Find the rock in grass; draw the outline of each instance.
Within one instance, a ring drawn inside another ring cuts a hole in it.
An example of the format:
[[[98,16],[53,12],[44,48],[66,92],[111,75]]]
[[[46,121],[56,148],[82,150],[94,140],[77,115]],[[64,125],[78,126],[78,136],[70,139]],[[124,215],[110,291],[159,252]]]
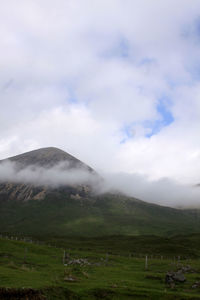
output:
[[[72,276],[65,276],[64,279],[64,281],[71,282],[78,282],[79,281],[76,277]]]
[[[186,280],[186,279],[183,273],[181,272],[176,272],[173,277],[174,281],[179,282],[185,282]]]
[[[72,265],[90,265],[90,264],[87,259],[79,258],[81,259],[74,259],[67,262],[69,263],[65,264],[65,266]]]
[[[186,279],[183,273],[179,271],[177,272],[167,272],[165,279],[165,281],[166,283],[171,285],[171,284],[175,282],[179,282],[182,283],[186,281]]]
[[[200,281],[196,281],[192,286],[192,289],[200,288]]]
[[[180,272],[187,273],[193,273],[197,272],[193,269],[191,269],[193,268],[189,265],[185,266],[182,266],[179,270]]]

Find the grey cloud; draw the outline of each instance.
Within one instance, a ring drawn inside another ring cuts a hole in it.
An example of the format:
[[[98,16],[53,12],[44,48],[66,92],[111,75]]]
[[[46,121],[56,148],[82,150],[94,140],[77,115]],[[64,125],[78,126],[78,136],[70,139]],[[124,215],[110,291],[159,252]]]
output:
[[[173,207],[186,208],[200,207],[200,187],[194,186],[184,185],[177,182],[173,180],[168,178],[164,178],[157,180],[149,180],[147,176],[136,174],[125,174],[127,173],[110,174],[106,173],[108,174],[104,174],[105,179],[105,183],[103,187],[102,191],[107,191],[120,192],[132,197],[143,200],[147,202]]]
[[[16,163],[8,161],[6,161],[0,164],[0,182],[8,182],[21,183],[32,184],[37,186],[46,185],[51,187],[55,187],[65,185],[71,185],[86,184],[95,185],[98,179],[95,175],[85,169],[67,169],[66,163],[60,163],[52,167],[48,168],[41,167],[37,166],[30,166],[20,169]]]
[[[6,161],[0,164],[0,182],[8,182],[32,184],[36,186],[46,185],[53,188],[65,185],[71,185],[88,184],[93,187],[93,191],[99,194],[108,193],[119,193],[139,199],[148,202],[163,205],[182,208],[188,207],[191,208],[195,207],[200,208],[200,187],[182,185],[170,179],[165,178],[155,181],[149,180],[147,176],[143,176],[138,174],[116,173],[111,174],[107,173],[102,174],[101,177],[89,172],[85,169],[66,169],[66,163],[61,163],[49,168],[47,168],[36,166],[30,166],[23,169],[19,169],[15,162]]]

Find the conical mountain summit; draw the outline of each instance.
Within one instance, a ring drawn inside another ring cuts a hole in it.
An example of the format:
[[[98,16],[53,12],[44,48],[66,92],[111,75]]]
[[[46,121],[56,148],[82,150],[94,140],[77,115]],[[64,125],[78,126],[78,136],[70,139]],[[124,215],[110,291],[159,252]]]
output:
[[[24,153],[16,156],[10,157],[6,159],[2,160],[0,160],[0,163],[7,161],[15,162],[18,167],[20,168],[24,168],[30,166],[37,166],[41,167],[48,168],[52,167],[60,163],[64,162],[68,163],[66,165],[70,170],[71,168],[78,169],[84,169],[89,171],[94,172],[94,170],[73,156],[62,150],[54,147],[48,147],[46,148],[42,148]]]
[[[0,200],[18,200],[22,201],[33,200],[43,200],[47,195],[51,194],[52,198],[55,193],[60,193],[64,196],[75,198],[87,197],[92,190],[92,188],[90,180],[94,178],[98,179],[98,174],[90,167],[73,156],[62,150],[52,147],[48,147],[35,150],[28,152],[2,160],[0,160],[0,166],[4,166],[3,170],[0,167]],[[1,172],[5,172],[8,167],[10,176],[4,178],[3,174]]]

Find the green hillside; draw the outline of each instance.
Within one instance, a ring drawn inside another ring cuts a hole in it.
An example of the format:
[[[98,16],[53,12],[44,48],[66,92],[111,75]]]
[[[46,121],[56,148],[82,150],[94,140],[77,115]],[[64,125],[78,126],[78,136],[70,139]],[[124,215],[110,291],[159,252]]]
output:
[[[0,220],[0,232],[3,233],[9,232],[10,233],[38,235],[47,235],[45,234],[60,236],[84,236],[88,237],[97,236],[124,235],[167,235],[196,233],[200,232],[200,216],[199,211],[181,210],[145,203],[145,202],[119,195],[113,195],[109,194],[96,197],[73,199],[61,193],[52,193],[41,201],[32,200],[24,202],[18,201],[8,201],[1,199],[0,204],[1,217]]]

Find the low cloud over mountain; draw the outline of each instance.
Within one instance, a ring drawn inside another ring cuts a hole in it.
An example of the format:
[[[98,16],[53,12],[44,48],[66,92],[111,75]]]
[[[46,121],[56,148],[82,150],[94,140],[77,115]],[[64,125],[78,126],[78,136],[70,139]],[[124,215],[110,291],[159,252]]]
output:
[[[91,168],[71,155],[57,148],[43,148],[23,154],[1,161],[0,166],[0,182],[5,183],[24,184],[38,186],[45,186],[48,188],[55,188],[65,186],[87,185],[91,187],[94,192],[100,194],[107,192],[120,193],[146,201],[163,205],[179,207],[200,207],[200,188],[196,186],[183,185],[173,180],[166,178],[152,181],[146,176],[137,174],[119,173],[103,173],[99,175]]]
[[[167,178],[156,180],[151,180],[146,176],[135,174],[120,173],[116,174],[108,174],[108,173],[104,175],[106,185],[104,185],[105,190],[114,191],[119,191],[127,195],[141,199],[147,202],[155,203],[160,205],[164,205],[174,207],[200,207],[200,188],[196,185],[185,185],[178,182],[174,180]]]
[[[90,184],[95,184],[95,176],[86,169],[79,169],[73,168],[67,169],[68,164],[66,162],[55,164],[57,165],[47,168],[48,167],[33,166],[28,166],[20,170],[19,171],[16,162],[6,161],[0,165],[0,182],[8,182],[19,183],[32,184],[37,186],[46,185],[50,187],[56,187],[64,185]]]

